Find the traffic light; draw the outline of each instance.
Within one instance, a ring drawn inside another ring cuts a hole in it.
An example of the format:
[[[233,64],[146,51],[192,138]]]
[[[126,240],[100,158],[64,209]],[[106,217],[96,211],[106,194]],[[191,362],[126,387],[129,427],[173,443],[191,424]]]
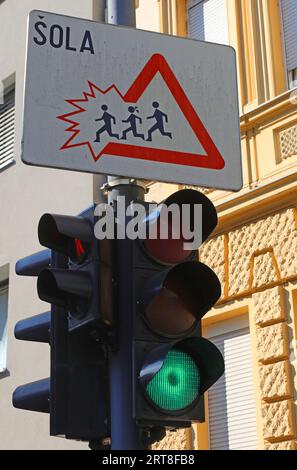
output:
[[[49,413],[50,383],[50,379],[46,378],[18,387],[13,394],[13,405],[17,408]],[[45,343],[50,343],[50,311],[24,319],[18,322],[15,327],[15,339]],[[50,250],[44,250],[19,260],[16,264],[16,274],[26,276],[37,276],[45,268],[50,266],[51,258],[51,254]]]
[[[79,216],[69,216],[53,214],[44,214],[39,221],[38,232],[39,241],[41,245],[67,257],[69,261],[67,269],[46,268],[39,274],[37,286],[39,297],[43,300],[63,308],[69,312],[69,326],[70,330],[86,327],[100,329],[100,339],[104,334],[111,342],[113,331],[113,313],[112,256],[111,241],[106,239],[99,242],[94,235],[94,228],[96,221],[94,214],[94,206],[85,211]]]
[[[134,303],[133,316],[133,369],[134,417],[140,427],[163,427],[169,428],[188,427],[192,421],[204,422],[204,406],[203,393],[217,381],[224,371],[224,360],[218,349],[209,341],[201,336],[201,319],[216,302],[222,293],[220,283],[214,272],[207,266],[197,260],[197,247],[192,248],[181,232],[183,212],[187,214],[186,224],[191,228],[190,233],[201,230],[200,242],[204,242],[214,229],[217,223],[216,209],[208,198],[197,191],[186,189],[174,193],[163,204],[148,215],[144,223],[154,225],[156,237],[135,242],[132,257],[133,282],[132,286]],[[160,238],[166,224],[168,235],[166,239]],[[168,208],[175,210],[175,215]]]
[[[101,307],[101,298],[100,291],[103,287],[112,288],[111,251],[108,244],[101,246],[94,236],[94,212],[93,207],[76,217],[47,214],[42,216],[39,223],[38,232],[40,243],[50,249],[20,260],[16,265],[17,274],[37,277],[37,288],[39,297],[43,300],[51,303],[51,311],[22,320],[15,326],[15,335],[17,339],[49,343],[51,356],[50,378],[18,387],[13,394],[13,405],[17,408],[33,411],[46,412],[50,414],[50,435],[57,435],[72,439],[90,441],[98,448],[110,435],[108,361],[107,341],[112,342],[112,300]],[[100,282],[101,269],[104,273],[104,282]],[[108,297],[112,298],[112,292]]]

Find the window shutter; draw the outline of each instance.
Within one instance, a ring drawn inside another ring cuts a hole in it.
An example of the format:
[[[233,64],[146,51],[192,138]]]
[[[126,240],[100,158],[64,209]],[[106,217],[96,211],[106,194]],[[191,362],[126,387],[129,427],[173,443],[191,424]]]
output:
[[[8,287],[0,288],[0,372],[5,371],[7,366],[6,362],[7,352],[7,325],[8,303]]]
[[[287,68],[288,72],[289,72],[297,68],[297,7],[296,0],[281,0],[283,27],[284,39],[286,56]]]
[[[225,360],[225,373],[213,387],[208,391],[209,415],[209,430],[210,448],[213,450],[250,450],[257,449],[256,416],[253,380],[251,349],[251,341],[248,327],[238,330],[225,333],[209,339],[221,350]]]
[[[200,40],[217,43],[228,45],[229,43],[228,23],[227,6],[226,0],[188,0],[188,32],[190,38]]]
[[[15,122],[15,92],[14,88],[9,91],[4,93],[4,99],[2,104],[0,104],[0,170],[6,166],[12,161],[14,160],[14,144]]]

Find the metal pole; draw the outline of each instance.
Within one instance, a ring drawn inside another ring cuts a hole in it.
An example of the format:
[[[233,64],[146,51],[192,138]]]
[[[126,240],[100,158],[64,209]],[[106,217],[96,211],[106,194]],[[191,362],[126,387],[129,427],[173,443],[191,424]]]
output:
[[[117,326],[118,330],[118,350],[110,354],[110,395],[111,417],[111,450],[142,450],[143,447],[140,442],[140,433],[133,416],[133,406],[132,395],[133,391],[132,380],[132,317],[130,305],[132,300],[129,295],[129,288],[132,289],[132,273],[126,273],[125,257],[118,255],[117,271],[122,282],[119,286],[118,293],[119,298]],[[108,182],[107,189],[109,193],[109,203],[115,204],[117,196],[125,196],[127,205],[131,201],[144,199],[144,186],[135,180],[113,176],[113,177],[108,176]],[[134,0],[107,0],[108,14],[108,23],[115,24],[136,27],[135,4]],[[123,249],[129,257],[129,240],[120,240],[124,243],[117,243],[117,250]]]
[[[136,27],[135,3],[135,0],[107,0],[108,12],[108,23],[134,27]]]
[[[107,13],[108,23],[110,24],[127,26],[136,27],[135,1],[136,0],[107,0]],[[109,183],[119,179],[121,177],[115,176],[108,176],[108,181]],[[125,180],[124,184],[129,184],[129,180]]]
[[[144,450],[141,442],[140,429],[133,418],[133,364],[132,360],[133,330],[133,304],[134,300],[132,295],[133,283],[132,259],[133,241],[128,239],[116,240],[116,249],[115,258],[116,272],[118,277],[117,290],[117,296],[118,300],[116,325],[117,333],[117,351],[110,351],[110,405],[111,427],[111,450]],[[144,193],[144,189],[138,186],[126,185],[126,187],[122,186],[115,187],[110,193],[110,200],[115,204],[116,196],[126,196],[126,208],[130,201],[143,200]]]
[[[105,175],[97,174],[93,176],[93,202],[96,204],[104,204],[107,202],[107,198],[105,196],[105,192],[102,188],[106,187],[107,181],[107,176]],[[93,2],[93,20],[100,22],[105,22],[105,14],[106,0],[96,0],[96,2]]]

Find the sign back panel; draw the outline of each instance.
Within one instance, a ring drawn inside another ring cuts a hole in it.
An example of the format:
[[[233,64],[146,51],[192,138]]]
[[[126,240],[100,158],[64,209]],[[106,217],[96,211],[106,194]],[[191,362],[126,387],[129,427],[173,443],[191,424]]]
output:
[[[234,190],[242,188],[242,174],[235,51],[230,47],[143,31],[131,28],[110,25],[33,10],[29,16],[22,157],[25,164],[162,181]]]

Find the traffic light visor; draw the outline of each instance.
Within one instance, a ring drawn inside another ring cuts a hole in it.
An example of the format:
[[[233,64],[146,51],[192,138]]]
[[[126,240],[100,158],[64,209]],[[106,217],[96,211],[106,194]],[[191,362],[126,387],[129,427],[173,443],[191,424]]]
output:
[[[49,413],[50,384],[50,379],[46,378],[38,381],[33,382],[17,387],[13,394],[13,406],[16,408],[31,411],[35,411],[40,412]]]
[[[178,336],[186,333],[192,329],[203,316],[215,303],[219,298],[221,294],[221,288],[219,280],[213,271],[207,266],[199,262],[190,261],[177,265],[165,273],[161,273],[148,280],[145,289],[143,300],[145,304],[144,312],[144,319],[153,331],[165,336]]]
[[[217,225],[217,215],[215,207],[209,199],[203,194],[197,191],[189,189],[185,189],[176,192],[170,196],[148,215],[146,221],[152,227],[148,232],[154,234],[154,237],[148,236],[143,243],[145,250],[148,255],[162,264],[173,264],[188,260],[193,256],[198,247],[192,250],[185,247],[185,244],[193,241],[191,234],[201,232],[201,244],[205,241]],[[201,218],[197,218],[198,212],[197,210],[198,204],[201,208]],[[186,228],[187,237],[185,233]]]
[[[67,256],[75,263],[81,263],[87,256],[90,248],[90,244],[93,236],[92,227],[88,220],[79,216],[70,216],[51,214],[44,214],[39,221],[38,230],[38,235],[40,244]]]
[[[93,293],[91,279],[87,273],[76,271],[68,271],[60,269],[45,269],[40,274],[37,281],[37,288],[40,299],[59,306],[71,311],[77,318],[82,318],[89,307]]]

